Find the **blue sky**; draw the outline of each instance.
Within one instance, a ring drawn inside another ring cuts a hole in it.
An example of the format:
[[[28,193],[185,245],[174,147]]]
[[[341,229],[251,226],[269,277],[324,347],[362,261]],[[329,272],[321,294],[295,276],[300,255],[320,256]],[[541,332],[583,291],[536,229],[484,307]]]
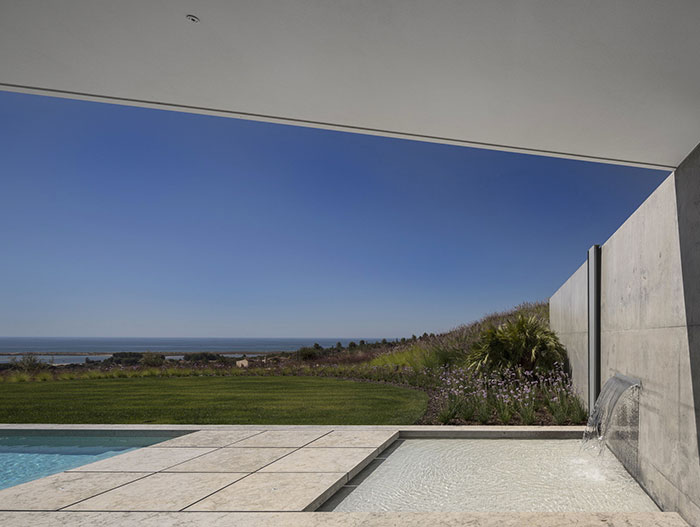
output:
[[[665,172],[198,115],[0,92],[0,336],[55,336],[390,337],[441,331],[525,301],[548,298],[584,260],[588,246],[605,241],[666,176]]]

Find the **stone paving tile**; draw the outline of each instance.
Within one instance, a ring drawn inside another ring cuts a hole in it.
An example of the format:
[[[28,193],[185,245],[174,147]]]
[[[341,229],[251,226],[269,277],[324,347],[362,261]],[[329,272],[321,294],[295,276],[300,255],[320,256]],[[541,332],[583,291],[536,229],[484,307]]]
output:
[[[359,430],[355,431],[334,431],[329,434],[324,436],[309,444],[308,447],[316,448],[317,447],[371,447],[378,448],[398,438],[398,432],[392,431],[372,431]]]
[[[248,473],[256,471],[269,464],[294,451],[294,448],[222,448],[178,465],[169,468],[165,472],[243,472]]]
[[[63,512],[56,513],[28,512],[0,513],[0,524],[4,527],[129,527],[133,526],[144,527],[269,527],[273,526],[296,527],[320,527],[326,525],[336,527],[358,527],[367,516],[367,513],[352,513],[353,517],[331,518],[324,514],[304,513],[247,513],[213,512]]]
[[[140,525],[143,520],[153,517],[154,513],[114,512],[98,512],[94,513],[88,512],[61,512],[0,512],[0,526],[5,527],[101,527],[131,526]],[[170,527],[176,524],[169,524],[166,519],[160,524],[164,527]]]
[[[267,431],[239,442],[230,446],[237,447],[301,447],[315,440],[332,431],[331,429],[311,430],[301,430],[281,430]]]
[[[140,473],[133,472],[127,473],[70,473],[64,472],[8,488],[0,491],[0,510],[56,510],[97,494],[136,480],[148,475],[148,472]]]
[[[305,512],[285,512],[281,513],[265,512],[191,512],[187,513],[170,513],[170,518],[161,513],[157,516],[144,519],[139,523],[139,527],[182,527],[194,525],[208,527],[325,527],[351,527],[370,526],[365,521],[370,517],[370,513],[343,513],[330,515],[321,513]],[[400,527],[397,523],[385,523],[380,525]],[[191,515],[191,519],[175,518],[187,514]],[[430,527],[433,523],[426,523],[424,527]]]
[[[162,442],[152,446],[151,448],[158,447],[223,447],[232,444],[260,433],[259,431],[248,431],[244,430],[236,431],[226,431],[204,430],[188,434]]]
[[[246,513],[204,512],[200,513],[190,512],[60,512],[56,513],[38,512],[0,512],[0,524],[4,527],[112,527],[116,526],[163,527],[231,527],[270,527],[274,526],[297,527],[454,527],[460,526],[477,527],[689,527],[676,513],[424,513],[324,513],[302,512],[270,513],[250,512]]]
[[[347,473],[352,471],[359,472],[374,456],[376,448],[302,448],[263,468],[260,472],[294,472],[301,473],[324,472],[340,472]]]
[[[346,475],[342,473],[266,473],[258,472],[248,476],[186,509],[188,511],[296,511],[313,510],[335,492],[346,480]]]
[[[218,473],[157,473],[73,505],[65,510],[108,511],[178,511],[242,478],[246,474]]]
[[[163,470],[170,467],[214,450],[213,448],[142,448],[76,468],[70,471],[123,472],[154,472]]]

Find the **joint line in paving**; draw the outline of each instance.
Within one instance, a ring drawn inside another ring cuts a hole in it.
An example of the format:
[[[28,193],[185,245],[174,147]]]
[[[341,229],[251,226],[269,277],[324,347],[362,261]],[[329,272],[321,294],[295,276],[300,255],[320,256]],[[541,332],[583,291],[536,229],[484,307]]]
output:
[[[135,479],[116,486],[82,499],[68,505],[56,509],[56,511],[62,511],[70,507],[87,500],[106,493],[129,484],[139,481],[148,477],[154,473],[150,473]],[[72,512],[71,510],[66,512]]]
[[[187,508],[192,506],[229,487],[245,479],[252,474],[254,474],[266,467],[293,453],[298,451],[315,441],[333,432],[335,430],[329,430],[329,431],[297,448],[291,447],[286,448],[294,448],[293,450],[282,456],[260,467],[256,470],[247,474],[241,478],[228,484],[218,489],[180,509],[181,513]],[[263,430],[262,433],[268,430]]]

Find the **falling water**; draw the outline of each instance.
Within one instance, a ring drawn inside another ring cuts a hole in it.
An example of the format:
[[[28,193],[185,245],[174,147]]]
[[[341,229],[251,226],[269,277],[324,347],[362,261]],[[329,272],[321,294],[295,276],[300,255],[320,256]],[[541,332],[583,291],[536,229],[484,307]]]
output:
[[[624,436],[626,431],[635,433],[638,416],[638,391],[640,387],[640,381],[620,374],[616,374],[608,379],[602,388],[589,418],[583,438],[583,446],[594,446],[602,451],[607,442],[618,437],[611,437],[613,429],[617,429],[616,435]],[[611,421],[616,413],[620,415],[615,419],[621,423]]]

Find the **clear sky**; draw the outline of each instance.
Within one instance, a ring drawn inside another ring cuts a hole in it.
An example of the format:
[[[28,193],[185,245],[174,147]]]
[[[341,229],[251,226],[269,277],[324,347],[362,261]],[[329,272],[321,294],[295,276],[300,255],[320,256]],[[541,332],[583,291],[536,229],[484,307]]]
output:
[[[444,330],[524,301],[548,298],[584,261],[588,247],[606,240],[666,176],[665,172],[198,115],[0,92],[0,336],[47,336],[396,337]]]

